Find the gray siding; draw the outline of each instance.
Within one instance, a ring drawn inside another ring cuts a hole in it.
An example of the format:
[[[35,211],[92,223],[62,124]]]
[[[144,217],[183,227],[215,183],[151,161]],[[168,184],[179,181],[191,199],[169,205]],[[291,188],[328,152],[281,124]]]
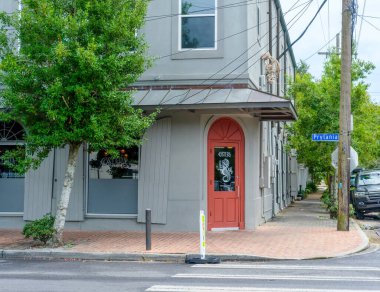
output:
[[[138,222],[145,222],[145,209],[150,208],[152,211],[152,222],[157,223],[166,224],[167,218],[168,191],[169,171],[169,164],[171,128],[171,118],[164,118],[166,119],[159,120],[147,131],[144,137],[144,142],[141,149],[141,155],[138,188]]]
[[[51,212],[52,187],[54,162],[54,154],[52,150],[48,157],[45,159],[37,170],[31,170],[26,174],[25,181],[24,215],[24,220],[34,220],[40,218],[44,215]]]
[[[164,57],[156,59],[152,67],[145,72],[139,79],[138,84],[142,85],[154,83],[154,85],[173,84],[199,84],[205,79],[211,79],[211,84],[216,79],[220,79],[224,77],[224,83],[229,82],[241,74],[238,79],[247,77],[247,74],[242,74],[248,68],[244,61],[248,60],[246,54],[237,59],[234,64],[244,64],[239,68],[230,74],[231,67],[227,67],[229,63],[240,55],[247,49],[247,39],[245,33],[237,34],[237,33],[247,29],[246,20],[246,8],[254,5],[232,5],[242,2],[239,0],[230,0],[226,1],[219,1],[218,18],[218,46],[219,50],[211,50],[205,49],[197,50],[179,51],[175,50],[179,33],[177,24],[178,20],[176,17],[166,17],[147,20],[143,32],[149,45],[149,56]],[[159,15],[170,15],[175,11],[179,11],[179,0],[150,1],[147,17],[153,17]],[[227,9],[221,8],[226,4],[231,6]],[[235,36],[227,39],[223,38],[234,35]]]
[[[83,155],[83,147],[81,147],[79,151],[78,160],[76,167],[74,181],[73,189],[70,198],[66,221],[82,221],[84,218],[84,214],[83,210],[84,206],[84,178]],[[60,196],[62,191],[64,178],[68,160],[68,145],[63,149],[55,149],[55,173],[54,184],[55,182],[54,191],[54,201],[53,208],[55,208],[57,200]]]

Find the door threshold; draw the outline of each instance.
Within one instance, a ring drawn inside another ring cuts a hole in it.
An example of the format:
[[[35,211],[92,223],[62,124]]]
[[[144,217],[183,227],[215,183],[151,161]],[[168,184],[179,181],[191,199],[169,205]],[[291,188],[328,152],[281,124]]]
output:
[[[218,231],[216,232],[221,231],[228,231],[239,230],[239,227],[227,227],[225,228],[211,228],[211,231]]]

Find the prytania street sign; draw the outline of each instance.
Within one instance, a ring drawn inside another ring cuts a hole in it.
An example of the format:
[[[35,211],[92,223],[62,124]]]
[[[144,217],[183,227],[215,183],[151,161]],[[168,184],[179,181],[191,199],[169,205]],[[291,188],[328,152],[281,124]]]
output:
[[[317,134],[312,134],[312,141],[320,141],[331,142],[335,142],[339,141],[339,134],[337,133],[319,133]]]

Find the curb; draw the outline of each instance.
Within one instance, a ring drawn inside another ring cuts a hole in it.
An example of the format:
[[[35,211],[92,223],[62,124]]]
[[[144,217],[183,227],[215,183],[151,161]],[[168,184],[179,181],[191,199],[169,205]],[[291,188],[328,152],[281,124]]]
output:
[[[119,253],[99,253],[77,252],[71,252],[59,250],[1,250],[0,253],[2,259],[45,259],[86,260],[115,261],[136,261],[145,262],[150,261],[161,262],[184,263],[186,255],[184,254],[135,254],[131,253],[127,254]]]
[[[199,257],[199,254],[154,254],[132,253],[102,253],[80,252],[74,252],[59,250],[54,250],[50,249],[48,250],[0,250],[0,259],[18,259],[41,260],[51,260],[55,259],[60,260],[79,260],[108,261],[154,262],[171,263],[186,263],[186,258]],[[207,254],[208,257],[214,257],[219,258],[221,262],[262,262],[281,261],[304,260],[325,259],[350,255],[361,251],[369,246],[366,245],[365,248],[361,247],[354,251],[347,253],[341,254],[331,257],[306,258],[302,259],[298,258],[290,259],[292,258],[272,258],[253,255],[231,254]]]
[[[209,253],[211,254],[206,254],[206,257],[214,257],[219,258],[221,262],[261,262],[278,261],[282,259],[279,259],[265,257],[252,255],[230,254],[217,254]],[[188,258],[195,257],[199,257],[199,254],[187,254],[186,257]]]
[[[369,248],[370,246],[370,242],[368,237],[364,231],[361,228],[358,223],[354,220],[350,220],[350,224],[351,222],[353,226],[354,225],[359,234],[362,239],[362,244],[354,251],[351,254],[357,253],[365,250]]]
[[[370,248],[371,246],[370,242],[368,237],[355,220],[351,219],[350,220],[350,226],[356,227],[355,228],[362,240],[362,242],[359,246],[352,250],[344,253],[338,254],[334,257],[343,257],[357,254],[366,250]]]
[[[197,254],[157,254],[127,253],[129,254],[121,253],[99,253],[77,252],[71,252],[65,251],[48,249],[50,250],[0,250],[0,259],[31,259],[49,260],[53,259],[68,260],[88,260],[111,261],[129,261],[150,262],[148,261],[156,262],[179,263],[185,263],[186,258],[189,257],[200,256]],[[234,261],[243,262],[252,262],[277,261],[282,259],[269,258],[251,255],[244,255],[208,254],[208,256],[217,257],[223,262],[230,262]]]

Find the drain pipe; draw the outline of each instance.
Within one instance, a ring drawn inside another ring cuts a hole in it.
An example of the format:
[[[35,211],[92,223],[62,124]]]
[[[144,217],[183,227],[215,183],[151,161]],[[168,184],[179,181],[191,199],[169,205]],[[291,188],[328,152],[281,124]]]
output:
[[[260,121],[260,131],[259,135],[260,135],[259,139],[260,139],[259,149],[259,153],[260,157],[259,158],[259,184],[261,199],[262,204],[261,213],[261,220],[262,218],[265,224],[266,222],[265,214],[264,193],[264,185],[262,184],[263,178],[263,152],[262,154],[263,148],[263,136],[264,126],[262,121]]]
[[[270,151],[273,159],[274,154],[273,151],[273,143],[274,141],[273,136],[274,122],[271,122],[270,129],[270,136],[269,134],[270,140],[270,144],[269,142],[270,147]],[[272,218],[276,217],[275,210],[275,194],[276,196],[275,191],[274,184],[271,183],[272,197]],[[271,168],[272,172],[274,172],[272,169],[273,165],[273,161],[271,159],[272,166],[271,164]],[[274,177],[273,180],[274,181],[276,181]],[[272,187],[273,184],[273,189]]]

